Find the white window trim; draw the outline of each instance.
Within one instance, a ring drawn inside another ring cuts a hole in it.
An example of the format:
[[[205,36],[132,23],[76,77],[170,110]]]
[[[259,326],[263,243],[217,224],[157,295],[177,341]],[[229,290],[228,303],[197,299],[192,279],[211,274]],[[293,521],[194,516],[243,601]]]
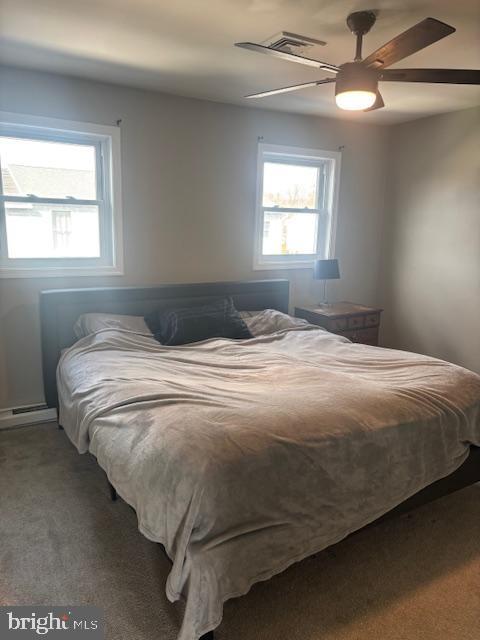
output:
[[[122,209],[120,131],[118,127],[6,112],[0,112],[0,135],[11,135],[15,127],[22,128],[24,135],[29,130],[35,135],[46,134],[49,139],[62,138],[62,134],[71,135],[87,140],[91,138],[98,142],[100,138],[102,148],[105,176],[110,182],[110,189],[106,192],[112,196],[110,201],[112,231],[110,235],[112,246],[111,265],[80,265],[83,260],[86,264],[89,259],[62,258],[53,266],[41,267],[42,259],[28,259],[29,265],[21,266],[0,255],[0,278],[18,278],[123,275],[123,223]],[[72,261],[78,263],[73,266]]]
[[[312,268],[315,260],[322,257],[331,258],[335,255],[335,247],[341,163],[341,152],[288,146],[259,143],[257,158],[257,178],[255,216],[254,254],[253,270],[301,269]],[[275,256],[268,258],[262,255],[263,233],[263,208],[262,204],[263,192],[263,166],[265,154],[277,154],[280,160],[283,155],[286,162],[297,159],[305,161],[316,161],[327,160],[332,164],[329,172],[330,188],[328,189],[329,199],[327,206],[330,224],[327,241],[328,243],[326,256],[316,254],[301,257],[289,255],[285,256]]]

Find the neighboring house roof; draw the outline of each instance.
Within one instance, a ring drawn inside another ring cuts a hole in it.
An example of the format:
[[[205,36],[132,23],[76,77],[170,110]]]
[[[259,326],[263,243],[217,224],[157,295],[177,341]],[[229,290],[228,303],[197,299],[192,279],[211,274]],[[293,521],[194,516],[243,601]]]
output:
[[[24,195],[31,194],[41,197],[63,198],[70,196],[80,199],[95,199],[95,174],[89,170],[68,169],[9,164],[8,166],[2,168],[4,193],[11,195]]]

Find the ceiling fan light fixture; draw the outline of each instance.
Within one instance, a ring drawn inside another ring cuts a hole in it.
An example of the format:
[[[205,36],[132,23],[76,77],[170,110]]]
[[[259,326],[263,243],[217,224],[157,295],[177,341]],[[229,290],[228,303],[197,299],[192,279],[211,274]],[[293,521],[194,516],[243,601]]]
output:
[[[336,78],[335,95],[336,103],[339,108],[352,111],[368,109],[375,103],[378,87],[378,72],[372,69],[367,68],[358,62],[343,64]]]
[[[377,94],[370,91],[352,90],[354,91],[346,91],[336,94],[335,98],[337,106],[342,109],[352,111],[369,109],[375,102]]]

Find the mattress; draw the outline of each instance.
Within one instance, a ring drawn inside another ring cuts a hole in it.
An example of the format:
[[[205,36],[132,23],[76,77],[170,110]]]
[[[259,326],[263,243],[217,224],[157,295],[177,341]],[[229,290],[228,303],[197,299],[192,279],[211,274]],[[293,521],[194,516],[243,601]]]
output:
[[[136,510],[140,531],[150,540],[162,543],[173,564],[165,587],[169,600],[185,599],[186,607],[178,640],[194,640],[220,624],[224,600],[245,594],[254,583],[269,578],[295,562],[334,543],[372,521],[429,484],[453,472],[467,458],[470,445],[480,445],[480,377],[466,369],[426,356],[356,344],[307,324],[247,340],[214,339],[186,346],[164,347],[150,337],[110,328],[85,337],[63,353],[57,372],[61,424],[80,453],[91,451],[121,497]]]

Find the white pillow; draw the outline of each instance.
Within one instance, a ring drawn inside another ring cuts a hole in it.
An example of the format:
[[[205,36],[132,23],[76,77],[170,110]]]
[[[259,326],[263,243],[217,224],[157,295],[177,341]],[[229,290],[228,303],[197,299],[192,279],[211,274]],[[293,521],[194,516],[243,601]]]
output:
[[[115,328],[151,336],[152,334],[145,322],[143,317],[139,316],[135,316],[103,313],[87,313],[80,316],[75,323],[73,329],[76,337],[81,338],[105,328]]]
[[[267,309],[257,313],[251,317],[244,317],[243,320],[247,326],[250,332],[254,337],[262,335],[268,335],[283,330],[302,326],[306,326],[309,324],[306,320],[294,317],[276,310],[271,309]]]

